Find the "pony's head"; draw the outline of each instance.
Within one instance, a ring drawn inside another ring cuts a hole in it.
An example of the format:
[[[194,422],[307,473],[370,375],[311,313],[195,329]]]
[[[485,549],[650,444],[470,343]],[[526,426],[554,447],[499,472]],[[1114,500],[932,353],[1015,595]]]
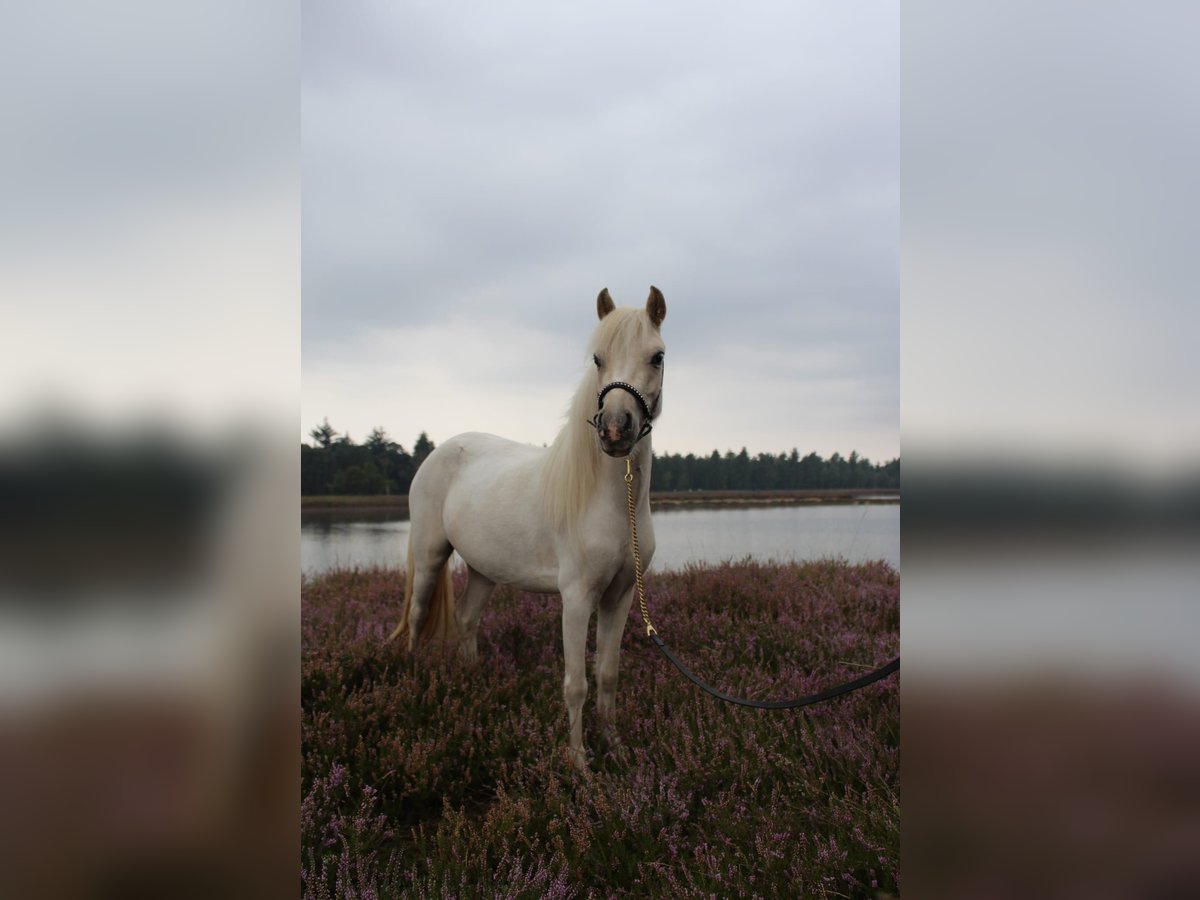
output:
[[[601,451],[613,457],[623,457],[629,454],[636,442],[650,430],[651,424],[661,411],[665,347],[659,330],[666,313],[665,299],[657,287],[651,287],[645,308],[625,307],[617,309],[606,288],[597,296],[597,310],[600,321],[589,347],[593,356],[596,398],[595,414],[591,421],[596,430]]]

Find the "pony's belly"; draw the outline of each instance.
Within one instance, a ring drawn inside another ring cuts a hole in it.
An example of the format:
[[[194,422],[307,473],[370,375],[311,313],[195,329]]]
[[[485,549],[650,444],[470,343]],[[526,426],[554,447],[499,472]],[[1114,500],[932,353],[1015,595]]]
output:
[[[525,578],[519,580],[501,582],[510,585],[519,590],[533,593],[550,594],[558,593],[559,589],[556,574],[552,577],[546,576],[533,579]]]
[[[522,590],[545,593],[558,592],[558,564],[552,540],[540,523],[518,516],[496,514],[493,509],[464,508],[459,510],[452,523],[447,516],[447,532],[450,542],[467,564],[497,584],[510,585]]]
[[[538,564],[527,557],[523,557],[519,550],[512,554],[499,554],[472,551],[478,548],[457,548],[464,561],[496,584],[511,586],[519,590],[537,593],[554,593],[559,590],[557,568]]]
[[[557,591],[557,569],[552,538],[543,520],[536,488],[541,450],[485,434],[471,433],[452,438],[443,445],[448,461],[441,521],[449,541],[468,565],[496,583],[510,585],[529,591],[550,592]]]

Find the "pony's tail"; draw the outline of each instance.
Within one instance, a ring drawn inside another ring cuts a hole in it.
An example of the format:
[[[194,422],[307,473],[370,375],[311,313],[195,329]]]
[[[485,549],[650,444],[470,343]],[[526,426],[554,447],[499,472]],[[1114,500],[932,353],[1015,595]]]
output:
[[[449,558],[440,571],[433,594],[429,601],[429,610],[417,640],[422,643],[432,640],[449,641],[457,637],[456,602],[450,568]],[[387,642],[392,641],[401,634],[409,631],[409,617],[414,589],[415,570],[413,544],[410,536],[406,566],[404,601],[400,622],[389,636]]]

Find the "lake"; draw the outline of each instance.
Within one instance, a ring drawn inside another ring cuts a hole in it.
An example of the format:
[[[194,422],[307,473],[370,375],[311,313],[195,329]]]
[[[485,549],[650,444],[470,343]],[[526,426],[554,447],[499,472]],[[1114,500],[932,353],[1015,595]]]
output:
[[[900,566],[900,504],[878,502],[710,508],[669,508],[653,512],[657,548],[651,569],[660,570],[682,567],[690,563],[712,563],[748,557],[764,561],[800,561],[838,556],[852,562],[883,559],[898,570]],[[410,522],[397,519],[339,521],[335,519],[314,517],[301,520],[301,566],[305,574],[318,574],[334,567],[403,566]]]

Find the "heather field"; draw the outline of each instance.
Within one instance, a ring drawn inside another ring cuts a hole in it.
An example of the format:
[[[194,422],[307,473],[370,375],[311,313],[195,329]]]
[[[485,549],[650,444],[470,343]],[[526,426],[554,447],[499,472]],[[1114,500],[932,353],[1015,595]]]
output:
[[[723,705],[684,681],[643,637],[635,609],[626,628],[617,701],[620,743],[605,742],[594,713],[594,682],[585,709],[585,741],[595,754],[589,773],[574,772],[565,757],[566,716],[561,697],[562,656],[558,598],[499,589],[482,619],[479,666],[469,668],[447,653],[428,648],[413,657],[396,644],[382,644],[398,617],[403,581],[398,570],[353,570],[307,579],[303,587],[302,700],[303,704],[302,881],[306,897],[530,897],[695,896],[880,897],[899,894],[899,709],[897,676],[805,711],[762,711]],[[880,663],[899,652],[899,575],[887,565],[826,562],[799,564],[736,563],[647,576],[654,622],[668,644],[703,676],[722,689],[762,699],[796,696],[863,673],[852,664]]]

